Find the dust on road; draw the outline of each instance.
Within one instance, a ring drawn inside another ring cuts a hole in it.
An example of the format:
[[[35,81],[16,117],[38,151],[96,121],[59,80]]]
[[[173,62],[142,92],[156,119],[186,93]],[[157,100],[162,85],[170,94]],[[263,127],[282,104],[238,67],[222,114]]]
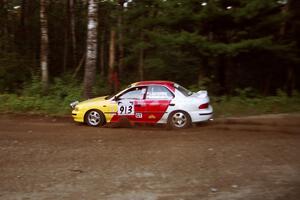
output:
[[[113,128],[93,128],[73,123],[70,119],[9,115],[0,115],[0,199],[6,200],[25,199],[47,199],[130,200],[227,200],[245,199],[256,200],[300,200],[300,115],[275,115],[260,117],[221,119],[212,123],[199,125],[189,129],[177,131],[166,130],[161,127]]]

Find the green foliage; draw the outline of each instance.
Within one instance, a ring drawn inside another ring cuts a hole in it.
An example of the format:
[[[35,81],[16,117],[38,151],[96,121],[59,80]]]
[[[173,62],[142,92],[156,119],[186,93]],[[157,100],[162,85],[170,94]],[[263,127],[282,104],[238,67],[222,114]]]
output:
[[[81,100],[81,96],[82,90],[80,84],[76,81],[70,81],[70,76],[68,75],[63,78],[55,78],[54,82],[49,89],[49,93],[47,95],[43,95],[40,82],[38,76],[34,76],[31,83],[26,83],[23,91],[21,96],[14,94],[0,94],[0,101],[2,102],[0,106],[0,112],[22,112],[20,113],[28,112],[44,114],[53,114],[57,115],[66,114],[70,112],[69,104],[76,100]]]
[[[24,88],[22,92],[22,95],[25,96],[41,96],[42,92],[42,84],[40,80],[40,77],[35,75],[33,75],[31,81],[28,81],[24,83]]]
[[[240,91],[241,96],[237,96],[231,97],[227,96],[219,97],[213,97],[211,98],[214,111],[216,117],[244,116],[265,114],[282,113],[300,113],[300,97],[299,93],[295,92],[294,93],[293,97],[288,97],[283,91],[279,91],[278,95],[274,96],[262,97],[248,97],[252,92],[250,88],[245,90]]]
[[[23,82],[27,80],[30,75],[30,70],[34,65],[34,63],[28,58],[24,56],[22,56],[16,53],[4,53],[0,51],[0,92],[10,92],[14,91],[18,92],[19,91],[21,87]]]
[[[255,92],[253,88],[249,87],[242,89],[239,88],[235,89],[235,91],[237,95],[238,96],[242,99],[245,99],[257,97],[257,93]]]
[[[98,76],[96,78],[96,82],[94,87],[93,88],[93,93],[97,96],[103,96],[110,95],[111,93],[111,87],[110,89],[108,83],[107,85],[107,80],[102,77]]]
[[[190,91],[197,92],[200,90],[208,90],[209,88],[210,83],[211,85],[211,78],[207,77],[203,77],[200,79],[199,80],[198,84],[190,85],[188,88]]]

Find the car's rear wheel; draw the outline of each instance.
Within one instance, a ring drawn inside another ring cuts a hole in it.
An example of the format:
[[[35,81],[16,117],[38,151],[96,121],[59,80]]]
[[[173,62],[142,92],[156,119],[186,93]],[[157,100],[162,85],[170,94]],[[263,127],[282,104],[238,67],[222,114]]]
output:
[[[168,118],[168,127],[170,128],[177,129],[186,128],[190,126],[191,124],[191,119],[189,115],[189,114],[184,111],[175,111],[171,113],[170,114]]]
[[[91,110],[87,112],[85,116],[85,122],[90,126],[95,126],[93,127],[101,126],[105,124],[105,117],[103,113],[101,111],[97,110]]]

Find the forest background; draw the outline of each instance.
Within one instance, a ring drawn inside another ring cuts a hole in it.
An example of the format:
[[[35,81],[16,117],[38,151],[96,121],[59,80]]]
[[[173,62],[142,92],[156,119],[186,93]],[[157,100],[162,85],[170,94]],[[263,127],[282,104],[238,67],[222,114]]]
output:
[[[94,0],[0,0],[0,111],[55,114],[65,114],[71,111],[68,106],[70,102],[113,93],[133,82],[144,80],[169,80],[174,81],[194,91],[202,89],[208,90],[216,111],[219,116],[243,115],[283,112],[300,112],[300,79],[300,1],[294,0]]]

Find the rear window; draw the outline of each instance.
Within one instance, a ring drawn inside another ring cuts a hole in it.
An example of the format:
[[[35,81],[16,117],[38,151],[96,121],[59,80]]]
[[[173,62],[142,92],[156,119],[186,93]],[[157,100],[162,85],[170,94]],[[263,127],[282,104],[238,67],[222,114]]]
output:
[[[180,86],[180,85],[175,83],[174,86],[176,89],[184,95],[186,96],[190,96],[194,93],[190,91],[182,86]]]

